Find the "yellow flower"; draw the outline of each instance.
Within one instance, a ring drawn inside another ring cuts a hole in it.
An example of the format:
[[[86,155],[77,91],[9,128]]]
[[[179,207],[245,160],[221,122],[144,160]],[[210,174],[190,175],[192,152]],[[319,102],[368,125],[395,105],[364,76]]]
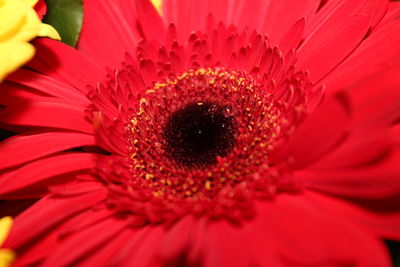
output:
[[[33,56],[35,51],[33,46],[28,42],[37,36],[43,36],[50,37],[54,39],[60,39],[60,36],[52,26],[42,23],[37,14],[33,8],[38,0],[0,0],[0,82],[10,73],[14,71],[30,60]]]
[[[162,13],[162,0],[151,0],[156,9],[160,12],[158,13]]]
[[[4,242],[5,241],[12,226],[12,222],[13,222],[11,217],[3,217],[0,221],[0,248]],[[0,249],[0,267],[5,267],[9,266],[14,259],[15,258],[15,254],[12,250],[6,249]]]

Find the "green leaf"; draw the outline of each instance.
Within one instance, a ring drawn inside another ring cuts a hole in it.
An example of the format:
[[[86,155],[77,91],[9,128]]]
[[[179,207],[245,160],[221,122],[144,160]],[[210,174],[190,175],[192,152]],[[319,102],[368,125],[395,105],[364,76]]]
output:
[[[75,47],[77,43],[82,26],[83,18],[83,7],[82,0],[46,0],[47,8],[47,13],[44,19],[44,22],[53,26],[59,33],[61,37],[63,42],[73,47]]]

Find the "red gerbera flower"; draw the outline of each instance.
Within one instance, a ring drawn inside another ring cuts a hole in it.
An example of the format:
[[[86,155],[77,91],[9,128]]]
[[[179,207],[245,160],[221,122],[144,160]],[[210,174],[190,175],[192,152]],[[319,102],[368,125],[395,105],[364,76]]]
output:
[[[1,86],[1,121],[5,127],[19,133],[0,144],[1,160],[0,195],[4,199],[40,199],[17,217],[6,246],[18,252],[17,266],[35,265],[46,266],[347,266],[390,266],[390,260],[380,237],[400,240],[399,125],[399,80],[400,3],[383,0],[334,0],[270,1],[253,0],[165,1],[161,17],[148,0],[124,1],[103,1],[85,0],[85,20],[78,51],[54,40],[38,39],[35,44],[39,53],[29,67],[14,74]]]

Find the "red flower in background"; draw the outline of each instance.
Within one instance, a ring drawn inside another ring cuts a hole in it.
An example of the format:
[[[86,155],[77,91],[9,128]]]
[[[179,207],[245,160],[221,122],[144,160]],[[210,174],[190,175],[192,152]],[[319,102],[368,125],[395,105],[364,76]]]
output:
[[[39,39],[34,42],[39,53],[29,67],[12,75],[1,86],[1,121],[4,127],[20,133],[0,143],[0,195],[11,205],[13,200],[40,199],[16,218],[15,225],[5,246],[16,250],[19,256],[14,265],[66,266],[70,265],[157,266],[193,265],[198,266],[390,266],[390,261],[380,237],[400,240],[399,173],[399,72],[400,4],[381,0],[358,1],[329,1],[322,6],[319,0],[287,1],[165,1],[161,18],[148,0],[104,2],[86,0],[85,5],[85,21],[77,50],[53,40]]]
[[[38,14],[41,20],[42,18],[43,20],[43,18],[47,11],[47,7],[45,2],[44,0],[40,0],[35,4],[34,8]]]

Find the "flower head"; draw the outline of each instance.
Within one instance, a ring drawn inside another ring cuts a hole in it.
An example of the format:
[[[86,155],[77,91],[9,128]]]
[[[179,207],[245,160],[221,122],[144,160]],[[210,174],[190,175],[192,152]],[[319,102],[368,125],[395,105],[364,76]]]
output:
[[[47,36],[56,39],[60,39],[60,37],[54,28],[41,22],[36,12],[33,8],[38,1],[18,0],[0,0],[0,23],[1,27],[0,36],[0,59],[2,63],[0,66],[0,83],[5,77],[5,76],[14,71],[30,60],[34,54],[34,47],[30,44],[28,42],[37,36]],[[42,7],[44,5],[40,3]]]
[[[240,1],[163,1],[162,17],[147,0],[109,2],[85,1],[85,21],[77,51],[53,40],[41,39],[34,41],[39,53],[26,69],[15,73],[2,85],[3,103],[1,122],[8,128],[21,133],[4,141],[0,146],[1,158],[0,194],[3,199],[40,199],[34,205],[18,216],[6,246],[19,252],[18,265],[39,263],[43,266],[104,263],[117,266],[180,266],[277,266],[322,265],[389,266],[387,253],[378,236],[395,239],[400,237],[398,205],[389,206],[391,212],[377,211],[374,205],[398,198],[400,189],[395,180],[398,174],[398,96],[399,74],[397,42],[400,38],[399,4],[386,1],[315,1]],[[357,244],[357,251],[348,251],[347,243]]]

